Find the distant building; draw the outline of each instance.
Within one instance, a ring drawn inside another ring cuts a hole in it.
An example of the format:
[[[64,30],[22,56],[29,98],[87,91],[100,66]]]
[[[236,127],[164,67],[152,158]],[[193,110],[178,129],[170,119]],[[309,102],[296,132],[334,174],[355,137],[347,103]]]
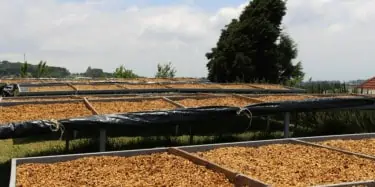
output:
[[[372,78],[365,81],[361,84],[356,87],[356,88],[358,92],[358,93],[363,94],[375,94],[375,77]]]

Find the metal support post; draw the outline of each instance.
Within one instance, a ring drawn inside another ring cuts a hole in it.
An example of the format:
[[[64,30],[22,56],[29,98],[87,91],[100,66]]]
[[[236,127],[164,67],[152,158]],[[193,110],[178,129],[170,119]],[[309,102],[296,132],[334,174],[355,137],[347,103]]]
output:
[[[290,112],[286,112],[284,116],[284,138],[289,138],[289,132],[290,116]]]
[[[79,131],[75,130],[73,132],[73,139],[76,139],[77,137],[78,132]]]
[[[69,138],[66,138],[65,143],[65,151],[68,152],[69,150],[69,146],[70,142]]]
[[[270,130],[270,116],[267,116],[266,119],[266,132],[269,132]]]
[[[66,131],[64,135],[65,137],[65,151],[68,152],[69,152],[70,145],[70,141],[72,138],[72,131],[68,131],[70,130]]]
[[[106,149],[106,141],[107,137],[106,134],[106,130],[104,129],[100,129],[99,144],[100,144],[99,147],[100,152],[104,152]]]
[[[178,136],[179,126],[180,125],[176,125],[175,128],[175,136]]]
[[[194,136],[192,131],[192,127],[190,125],[190,133],[189,140],[189,144],[192,145],[194,140]]]

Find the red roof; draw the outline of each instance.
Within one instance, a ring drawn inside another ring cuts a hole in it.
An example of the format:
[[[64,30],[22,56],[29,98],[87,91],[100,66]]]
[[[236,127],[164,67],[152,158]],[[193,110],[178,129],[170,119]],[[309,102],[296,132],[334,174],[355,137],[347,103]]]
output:
[[[375,77],[374,77],[370,79],[369,79],[363,83],[358,86],[357,88],[371,89],[375,89]]]

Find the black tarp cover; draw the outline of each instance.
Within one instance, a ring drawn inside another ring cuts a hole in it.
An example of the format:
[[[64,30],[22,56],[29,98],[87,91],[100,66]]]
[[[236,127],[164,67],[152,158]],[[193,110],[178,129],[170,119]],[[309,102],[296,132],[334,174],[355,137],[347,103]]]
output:
[[[204,125],[204,122],[215,120],[236,119],[233,117],[238,117],[238,112],[242,108],[235,107],[214,106],[210,107],[206,107],[182,109],[163,111],[155,111],[131,113],[103,115],[99,115],[82,118],[78,118],[55,121],[44,120],[40,121],[34,121],[20,122],[0,125],[0,139],[18,138],[54,132],[57,128],[63,127],[67,130],[96,130],[102,128],[106,129],[117,128],[135,128],[139,130],[146,129],[158,130],[178,124],[195,125]],[[323,98],[321,99],[315,99],[300,101],[290,101],[265,103],[250,105],[243,108],[242,111],[250,111],[253,116],[261,116],[285,112],[303,112],[327,110],[340,109],[355,109],[361,107],[367,107],[371,109],[375,104],[375,98]],[[132,134],[129,130],[127,133]]]

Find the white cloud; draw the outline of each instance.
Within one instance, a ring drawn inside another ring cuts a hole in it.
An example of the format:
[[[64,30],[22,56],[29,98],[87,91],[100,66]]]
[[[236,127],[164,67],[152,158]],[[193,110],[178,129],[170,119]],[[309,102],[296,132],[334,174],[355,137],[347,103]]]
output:
[[[126,4],[119,0],[93,0],[66,2],[55,0],[37,0],[33,1],[19,0],[0,0],[0,42],[0,59],[21,61],[25,51],[29,61],[36,62],[43,59],[48,61],[52,65],[66,66],[73,72],[80,72],[85,70],[89,65],[111,71],[121,64],[133,69],[140,74],[148,76],[153,76],[158,62],[172,61],[178,71],[178,76],[206,76],[206,60],[204,54],[214,46],[220,33],[220,29],[233,18],[237,17],[247,3],[226,7],[222,7],[214,12],[206,11],[201,7],[194,6],[194,1],[185,1],[186,5],[141,6]],[[375,0],[288,0],[288,13],[284,21],[288,31],[299,45],[300,53],[299,59],[302,60],[307,74],[315,79],[335,79],[344,80],[369,77],[375,74],[371,67],[374,57],[375,27],[372,23],[375,19]]]
[[[375,14],[369,14],[375,11],[375,1],[359,0],[332,0],[320,1],[312,0],[306,1],[302,4],[300,0],[288,0],[290,6],[286,19],[286,23],[288,30],[298,43],[300,52],[299,58],[304,62],[304,66],[308,76],[310,76],[314,79],[329,79],[346,80],[372,77],[375,73],[371,69],[375,56],[373,52],[375,48],[371,43],[375,43],[375,38],[372,33],[375,31],[375,26],[371,24],[375,18]]]

